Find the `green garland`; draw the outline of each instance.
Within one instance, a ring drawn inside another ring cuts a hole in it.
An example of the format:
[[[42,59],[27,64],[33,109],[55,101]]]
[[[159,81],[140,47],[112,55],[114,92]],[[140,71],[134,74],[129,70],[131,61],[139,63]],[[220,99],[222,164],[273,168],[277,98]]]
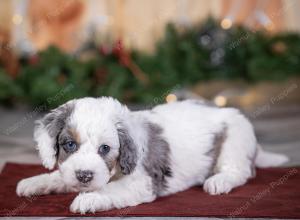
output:
[[[178,31],[174,25],[167,25],[165,36],[157,45],[154,54],[148,54],[137,51],[131,51],[131,60],[144,71],[149,79],[149,83],[145,85],[135,78],[129,68],[120,61],[120,57],[113,53],[102,54],[96,46],[93,50],[94,56],[87,61],[82,61],[78,57],[62,53],[58,48],[51,47],[32,58],[27,58],[22,63],[20,72],[15,80],[10,79],[7,73],[0,69],[0,100],[7,102],[24,101],[34,106],[45,104],[49,107],[55,107],[70,99],[88,96],[97,96],[108,95],[130,102],[152,103],[168,91],[179,86],[186,87],[201,81],[221,79],[228,80],[241,79],[252,83],[264,80],[282,80],[300,74],[300,35],[293,33],[283,33],[272,35],[262,32],[253,32],[246,28],[237,26],[227,30],[220,29],[217,21],[209,19],[200,26]]]

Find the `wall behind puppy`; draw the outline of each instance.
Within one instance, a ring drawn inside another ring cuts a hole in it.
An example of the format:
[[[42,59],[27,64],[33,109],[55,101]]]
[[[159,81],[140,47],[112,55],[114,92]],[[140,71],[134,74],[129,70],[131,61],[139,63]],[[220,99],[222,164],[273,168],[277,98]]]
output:
[[[48,45],[53,44],[69,52],[75,51],[81,43],[85,41],[92,33],[96,33],[99,40],[111,42],[122,38],[124,43],[127,48],[136,48],[148,51],[152,51],[157,40],[161,38],[164,32],[165,25],[170,22],[175,23],[180,26],[189,26],[204,20],[209,16],[222,19],[225,25],[229,25],[239,23],[254,29],[258,29],[265,28],[269,31],[273,32],[290,30],[293,31],[300,31],[300,16],[297,12],[300,8],[300,2],[296,0],[229,0],[227,1],[215,0],[206,1],[206,0],[126,0],[54,0],[50,1],[36,0],[21,1],[19,0],[4,0],[0,2],[0,30],[4,30],[8,32],[13,32],[12,36],[12,40],[15,45],[21,44],[17,49],[23,50],[24,39],[30,41],[34,50],[40,50],[46,48]]]

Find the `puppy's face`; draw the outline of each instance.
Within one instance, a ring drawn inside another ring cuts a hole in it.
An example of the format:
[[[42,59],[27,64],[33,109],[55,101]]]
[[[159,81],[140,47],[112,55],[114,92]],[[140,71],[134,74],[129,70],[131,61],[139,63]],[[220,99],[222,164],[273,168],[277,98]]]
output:
[[[103,121],[96,117],[87,117],[84,121],[81,117],[76,117],[78,113],[77,113],[76,109],[73,117],[71,117],[59,134],[57,140],[57,153],[59,168],[64,181],[68,186],[76,188],[79,190],[95,190],[100,188],[107,183],[116,170],[117,160],[119,156],[119,150],[120,146],[116,127],[109,121]]]
[[[102,98],[98,99],[90,98],[85,98],[69,102],[57,108],[40,120],[35,130],[35,137],[43,163],[47,167],[51,169],[57,162],[60,173],[65,184],[74,190],[79,191],[88,191],[99,190],[108,183],[111,177],[115,174],[116,170],[121,170],[123,174],[129,174],[134,168],[136,164],[136,148],[130,135],[120,122],[128,110],[115,100],[108,98]]]

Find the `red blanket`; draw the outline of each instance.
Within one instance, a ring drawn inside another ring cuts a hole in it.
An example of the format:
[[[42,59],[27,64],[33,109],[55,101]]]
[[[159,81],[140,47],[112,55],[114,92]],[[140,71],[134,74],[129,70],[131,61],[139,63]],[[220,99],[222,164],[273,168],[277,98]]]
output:
[[[276,168],[259,170],[258,169],[256,178],[251,180],[244,186],[235,189],[227,195],[211,196],[203,192],[201,187],[194,187],[186,191],[182,192],[166,197],[160,198],[153,202],[123,209],[96,213],[91,216],[186,216],[229,217],[261,217],[284,218],[296,218],[300,219],[300,168]],[[80,214],[74,214],[69,212],[69,206],[75,194],[48,195],[29,198],[18,198],[15,192],[17,182],[21,179],[45,172],[41,166],[35,165],[23,165],[10,163],[5,166],[0,176],[0,216],[80,216]]]

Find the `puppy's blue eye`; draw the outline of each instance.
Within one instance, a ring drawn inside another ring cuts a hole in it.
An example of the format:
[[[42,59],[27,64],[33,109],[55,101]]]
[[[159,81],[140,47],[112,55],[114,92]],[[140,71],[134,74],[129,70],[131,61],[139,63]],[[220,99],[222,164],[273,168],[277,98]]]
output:
[[[98,153],[101,155],[105,155],[110,151],[110,147],[107,145],[104,144],[100,146],[98,150]]]
[[[74,141],[70,141],[66,143],[63,145],[64,150],[68,153],[70,153],[76,151],[77,147],[76,143]]]

